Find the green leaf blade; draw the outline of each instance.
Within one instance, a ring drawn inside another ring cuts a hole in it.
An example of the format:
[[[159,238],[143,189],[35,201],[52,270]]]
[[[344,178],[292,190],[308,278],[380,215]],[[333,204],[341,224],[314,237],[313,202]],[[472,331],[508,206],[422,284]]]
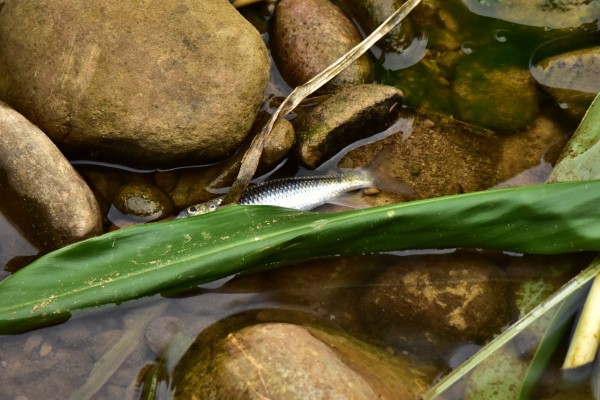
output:
[[[552,254],[586,250],[600,250],[600,209],[599,205],[600,181],[586,181],[487,191],[332,214],[309,213],[274,207],[256,206],[232,206],[204,216],[132,227],[110,233],[65,247],[43,257],[0,283],[0,333],[15,333],[68,318],[72,310],[123,302],[131,299],[208,282],[265,265],[282,265],[325,256],[412,249],[470,247],[544,254]]]

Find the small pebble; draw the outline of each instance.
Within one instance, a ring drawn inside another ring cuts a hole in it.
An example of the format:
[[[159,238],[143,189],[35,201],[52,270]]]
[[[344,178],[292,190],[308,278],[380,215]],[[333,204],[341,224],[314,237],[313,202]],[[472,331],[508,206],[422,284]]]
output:
[[[184,324],[181,320],[175,317],[160,317],[150,322],[146,328],[145,336],[147,345],[154,353],[159,354],[166,348],[175,334],[182,330]]]
[[[35,334],[35,335],[30,336],[26,341],[24,345],[24,350],[25,352],[29,352],[33,350],[39,346],[42,342],[43,341],[43,337],[39,334]]]
[[[49,355],[53,350],[53,349],[52,345],[48,343],[44,343],[40,348],[39,353],[40,357],[43,358]]]
[[[339,168],[346,168],[350,169],[355,167],[355,164],[353,160],[349,157],[344,157],[343,159],[338,165]]]
[[[435,124],[432,120],[428,119],[425,119],[423,122],[423,127],[428,128],[432,128],[436,125]]]
[[[366,188],[363,190],[363,194],[368,196],[372,196],[376,195],[380,193],[380,190],[376,188]]]

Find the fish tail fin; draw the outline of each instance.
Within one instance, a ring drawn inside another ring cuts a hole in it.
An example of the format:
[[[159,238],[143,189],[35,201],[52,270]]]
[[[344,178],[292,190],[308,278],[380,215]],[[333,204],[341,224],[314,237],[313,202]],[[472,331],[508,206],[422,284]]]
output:
[[[373,158],[364,168],[370,175],[372,177],[373,187],[382,190],[400,195],[413,196],[417,195],[418,193],[414,188],[402,180],[394,176],[392,169],[394,155],[391,147],[386,147]]]

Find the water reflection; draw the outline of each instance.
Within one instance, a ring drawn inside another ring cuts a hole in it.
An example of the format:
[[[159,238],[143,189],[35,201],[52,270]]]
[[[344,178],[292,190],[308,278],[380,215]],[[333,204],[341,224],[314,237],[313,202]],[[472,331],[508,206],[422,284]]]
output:
[[[138,374],[149,364],[157,361],[176,332],[192,338],[218,324],[239,314],[238,325],[227,325],[219,334],[260,321],[270,321],[274,309],[280,321],[324,325],[336,328],[364,341],[395,352],[408,352],[436,366],[440,373],[457,365],[457,360],[471,353],[471,349],[484,343],[517,317],[518,304],[499,302],[498,290],[512,292],[506,299],[517,299],[521,289],[536,281],[555,288],[575,274],[589,261],[583,256],[537,257],[496,253],[457,251],[443,254],[368,255],[357,257],[337,257],[237,277],[168,298],[156,296],[92,312],[80,312],[67,323],[17,336],[0,336],[0,363],[4,371],[0,376],[1,398],[24,396],[30,399],[44,398],[49,391],[59,398],[67,398],[83,387],[95,387],[97,391],[93,398],[131,398],[136,395]],[[490,325],[487,314],[500,315],[500,308],[508,312],[492,332],[484,332],[476,326]],[[112,360],[111,370],[101,367],[108,357]],[[446,319],[450,327],[438,323]],[[485,292],[491,297],[483,302]],[[449,304],[453,298],[459,300],[453,305]]]

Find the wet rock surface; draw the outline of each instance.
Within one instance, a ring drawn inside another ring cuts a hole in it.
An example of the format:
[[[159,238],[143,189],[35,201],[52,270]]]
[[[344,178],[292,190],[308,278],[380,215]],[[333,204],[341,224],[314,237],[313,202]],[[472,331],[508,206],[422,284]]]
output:
[[[401,110],[403,96],[401,91],[391,86],[370,84],[364,84],[351,87],[340,91],[324,101],[300,118],[296,125],[297,138],[296,155],[302,164],[313,169],[317,167],[323,162],[357,140],[365,138],[384,130],[396,120]]]
[[[578,27],[583,24],[590,23],[597,19],[600,14],[600,5],[597,1],[581,0],[523,0],[493,1],[463,0],[466,6],[473,12],[482,15],[502,19],[521,24],[541,27],[554,28],[571,28]]]
[[[534,119],[528,129],[514,134],[499,138],[497,152],[497,163],[495,169],[495,183],[504,186],[521,186],[529,184],[537,184],[545,182],[568,139],[568,129],[565,129],[564,122],[554,115],[541,114]]]
[[[222,158],[235,150],[249,131],[258,110],[268,78],[269,60],[265,45],[257,31],[228,3],[220,0],[137,3],[116,1],[85,5],[69,0],[36,2],[34,6],[25,1],[16,0],[4,3],[0,15],[0,97],[40,127],[61,149],[82,157],[116,161],[131,164],[157,166],[185,162],[200,162]]]
[[[562,269],[555,275],[555,257],[522,257],[477,252],[472,263],[462,263],[463,254],[433,255],[429,268],[417,256],[384,254],[361,257],[337,257],[242,277],[221,286],[222,282],[208,284],[178,298],[161,298],[169,304],[168,311],[147,325],[121,365],[110,364],[112,375],[93,398],[126,398],[138,396],[139,379],[148,365],[163,356],[174,333],[200,334],[208,339],[196,348],[209,353],[193,359],[198,369],[221,368],[221,358],[214,359],[215,342],[227,343],[239,375],[225,383],[243,384],[247,377],[257,378],[256,366],[245,361],[238,350],[249,349],[248,342],[260,349],[262,372],[276,378],[286,374],[311,373],[292,363],[288,371],[289,352],[307,365],[323,366],[323,360],[333,360],[339,375],[320,373],[312,383],[332,378],[317,389],[344,386],[347,380],[368,384],[359,393],[378,394],[376,388],[390,388],[394,399],[404,388],[377,383],[388,378],[394,382],[407,370],[380,363],[380,351],[359,343],[351,352],[344,342],[358,342],[340,334],[334,339],[317,329],[294,325],[295,348],[289,351],[289,341],[258,332],[249,342],[240,340],[239,327],[264,322],[285,321],[297,324],[332,324],[365,342],[379,346],[394,359],[392,365],[417,348],[418,359],[435,360],[439,368],[431,375],[429,367],[407,356],[408,365],[423,372],[408,372],[412,389],[434,381],[449,368],[456,368],[478,347],[496,332],[482,330],[482,317],[468,307],[479,304],[479,292],[495,293],[496,310],[482,304],[481,312],[501,314],[504,306],[511,311],[513,298],[520,311],[535,306],[525,298],[533,292],[543,298],[568,278]],[[497,135],[459,120],[402,109],[401,133],[354,151],[343,160],[343,167],[362,167],[380,158],[386,173],[417,188],[419,198],[486,189],[514,176],[509,185],[541,183],[573,127],[537,85],[537,91],[545,101],[540,106],[549,108],[509,135]],[[60,326],[0,340],[0,398],[30,399],[45,398],[50,393],[66,399],[90,380],[101,384],[92,370],[129,330],[120,320],[118,307],[102,315],[91,315],[97,326],[78,325],[78,317]],[[499,21],[474,27],[474,33],[469,33],[471,16],[465,21],[460,3],[426,0],[410,15],[415,27],[428,35],[415,41],[421,63],[406,69],[404,54],[387,53],[380,61],[386,83],[398,85],[411,100],[408,107],[454,114],[452,94],[456,67],[463,65],[492,41],[500,54],[505,45],[528,42],[530,36],[511,35],[518,30],[501,31],[509,25]],[[174,198],[180,208],[215,195],[209,185],[218,180],[225,188],[236,173],[243,147],[231,160],[206,168],[138,172],[79,167],[107,209],[124,185],[153,185]],[[409,303],[415,310],[432,299],[435,312],[413,325],[410,321],[414,314],[393,314]],[[254,316],[222,334],[204,336],[213,325],[249,312]],[[380,205],[407,200],[402,196],[382,190],[376,195],[357,194],[369,204]],[[261,32],[266,32],[273,4],[265,2],[251,6]],[[288,90],[278,76],[266,92],[270,101]],[[294,136],[287,131],[285,144],[275,146],[273,160],[279,160],[289,149]],[[532,342],[519,345],[517,358],[534,350]],[[539,28],[535,34],[549,41],[557,33]],[[168,61],[188,62],[186,56],[167,52]],[[294,174],[296,164],[284,166],[277,174]],[[501,373],[500,385],[506,385],[506,374],[512,373],[510,366]],[[7,77],[0,72],[0,88],[5,87]],[[307,398],[305,386],[299,389],[298,398]],[[492,62],[504,66],[503,53]],[[4,236],[0,242],[0,256],[7,245]],[[279,357],[279,364],[269,362],[271,353]],[[263,382],[254,380],[257,392],[264,387]],[[231,331],[239,346],[225,336]],[[271,375],[270,364],[282,367]],[[470,323],[477,338],[463,334],[470,331]],[[152,111],[143,117],[154,123]],[[450,305],[462,302],[462,306],[451,310]],[[524,167],[530,170],[527,176],[520,173]],[[272,104],[265,103],[264,109],[272,110]],[[527,65],[518,65],[521,71],[527,71]],[[499,274],[496,265],[506,267]],[[463,315],[465,324],[456,324]],[[438,271],[423,277],[431,269]],[[379,303],[367,302],[379,297]],[[494,117],[496,109],[487,112]],[[316,355],[306,350],[317,349]],[[143,305],[135,313],[143,312]]]
[[[357,19],[360,25],[368,35],[373,31],[405,2],[401,0],[346,0],[341,3],[349,9],[352,16]],[[415,30],[410,17],[401,22],[399,26],[394,29],[382,38],[377,44],[386,50],[399,52],[407,48],[411,43],[415,36]]]
[[[7,206],[20,229],[43,250],[52,250],[80,240],[101,234],[102,229],[100,211],[95,198],[88,186],[47,136],[35,126],[5,104],[0,102],[0,129],[2,136],[0,143],[0,184],[2,188],[3,204]]]
[[[492,63],[494,54],[482,52],[463,58],[456,68],[454,81],[452,85],[453,100],[456,116],[461,120],[481,127],[490,129],[498,133],[509,133],[524,129],[532,122],[538,111],[538,99],[537,90],[528,71],[517,66],[504,65],[500,63]]]
[[[532,70],[532,75],[545,91],[547,91],[574,121],[580,121],[597,93],[600,92],[600,47],[592,47],[549,57],[539,62]]]
[[[288,84],[293,87],[300,85],[312,78],[360,42],[361,38],[359,32],[346,15],[336,6],[328,0],[284,0],[278,3],[275,14],[275,22],[273,28],[273,41],[272,50],[279,69]],[[362,83],[370,83],[373,79],[373,72],[368,56],[363,56],[328,83],[324,88],[331,90]]]
[[[199,170],[191,170],[181,173],[175,185],[169,194],[172,199],[176,209],[180,209],[196,203],[203,202],[215,197],[218,189],[229,187],[234,182],[240,167],[243,156],[251,143],[248,139],[242,146],[237,153],[222,163]],[[263,173],[283,159],[295,143],[295,134],[293,126],[289,121],[282,119],[276,123],[265,145],[258,167],[258,174]],[[253,129],[251,136],[258,133],[263,126],[258,122]]]
[[[389,268],[372,281],[359,306],[365,324],[380,335],[382,340],[398,343],[417,350],[423,346],[447,349],[454,343],[469,341],[480,343],[490,339],[514,318],[514,309],[510,302],[503,271],[488,259],[476,255],[464,254],[445,259],[437,257],[425,256],[412,259],[408,262]]]
[[[169,196],[153,185],[142,182],[138,183],[130,183],[123,186],[119,191],[114,201],[115,207],[124,214],[142,218],[146,221],[150,221],[165,218],[173,213],[173,206]]]
[[[403,111],[403,117],[411,121],[410,128],[378,142],[361,147],[348,153],[341,162],[350,162],[355,167],[363,167],[372,162],[377,156],[379,162],[386,166],[388,175],[400,181],[406,183],[416,191],[418,197],[432,197],[481,190],[489,187],[494,178],[494,161],[496,157],[496,142],[490,141],[490,136],[480,130],[452,120],[430,114],[415,113]],[[395,197],[391,197],[385,202],[385,197],[377,196],[381,202],[375,204],[386,204],[399,200]]]
[[[296,399],[315,398],[392,399],[413,399],[426,388],[425,374],[417,371],[406,361],[394,358],[381,351],[350,338],[330,333],[319,329],[280,323],[270,323],[251,326],[230,334],[213,346],[197,340],[188,351],[179,365],[174,379],[175,399],[206,398],[252,399],[266,397]]]

